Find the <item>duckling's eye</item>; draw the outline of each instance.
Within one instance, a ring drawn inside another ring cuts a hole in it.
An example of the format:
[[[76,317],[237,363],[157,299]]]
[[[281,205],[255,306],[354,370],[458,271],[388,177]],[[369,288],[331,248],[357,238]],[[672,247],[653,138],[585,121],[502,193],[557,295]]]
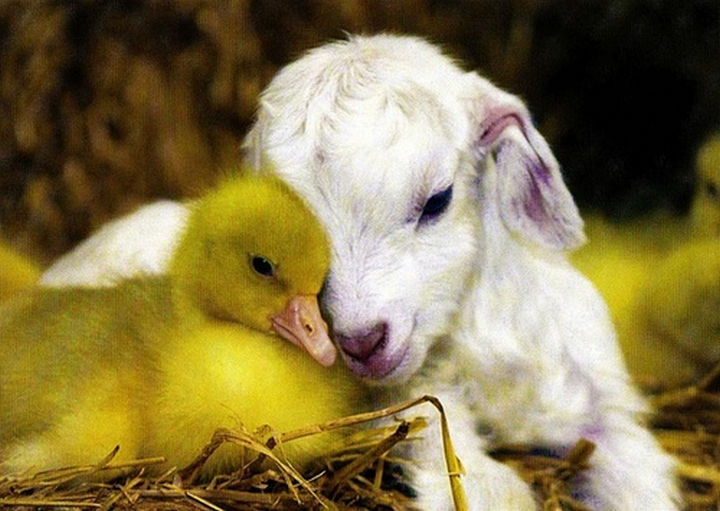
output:
[[[452,198],[453,187],[452,185],[444,190],[433,195],[428,199],[423,207],[419,220],[419,223],[426,223],[440,216],[448,207]]]
[[[719,192],[718,187],[715,183],[708,181],[705,184],[705,191],[708,196],[713,199],[717,199],[719,196]]]
[[[275,274],[275,268],[272,262],[264,257],[260,256],[251,256],[251,266],[254,271],[258,274],[264,277],[273,277]]]

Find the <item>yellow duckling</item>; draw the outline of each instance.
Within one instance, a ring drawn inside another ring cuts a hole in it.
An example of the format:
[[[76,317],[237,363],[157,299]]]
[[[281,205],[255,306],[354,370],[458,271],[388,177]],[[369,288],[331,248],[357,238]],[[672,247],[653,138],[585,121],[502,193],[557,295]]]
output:
[[[32,286],[40,279],[40,268],[33,262],[8,246],[6,243],[0,241],[0,303],[24,289]]]
[[[218,427],[254,429],[267,424],[278,432],[319,423],[356,411],[361,398],[358,388],[341,363],[329,369],[336,355],[319,312],[316,299],[329,264],[329,251],[325,233],[302,201],[277,179],[269,177],[242,177],[229,180],[196,204],[172,260],[169,276],[127,280],[108,288],[37,288],[8,302],[0,310],[0,474],[98,462],[118,444],[118,461],[150,456],[166,456],[170,465],[182,466],[193,460]],[[299,467],[320,453],[332,439],[319,434],[278,447]],[[224,446],[205,464],[205,475],[240,466],[248,456],[237,446]],[[270,334],[271,325],[284,339]],[[312,357],[293,343],[306,348]]]

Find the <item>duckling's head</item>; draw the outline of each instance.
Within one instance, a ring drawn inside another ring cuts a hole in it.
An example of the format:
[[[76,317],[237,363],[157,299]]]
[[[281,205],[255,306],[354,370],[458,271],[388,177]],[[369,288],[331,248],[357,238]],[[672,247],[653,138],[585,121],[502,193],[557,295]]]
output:
[[[170,266],[170,274],[179,314],[189,313],[191,308],[211,319],[239,323],[259,331],[273,330],[290,341],[305,348],[322,365],[332,365],[336,351],[327,334],[327,328],[320,315],[317,299],[329,266],[329,244],[324,230],[303,201],[282,181],[269,175],[232,176],[201,199],[194,205],[185,231],[179,243]]]
[[[693,202],[691,214],[694,234],[701,237],[714,236],[720,236],[720,132],[705,142],[698,152],[696,167],[696,190]]]

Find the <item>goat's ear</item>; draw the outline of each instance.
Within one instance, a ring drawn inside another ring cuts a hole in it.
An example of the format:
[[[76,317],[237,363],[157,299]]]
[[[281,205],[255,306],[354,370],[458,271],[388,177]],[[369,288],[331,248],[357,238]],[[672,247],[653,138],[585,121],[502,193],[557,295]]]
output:
[[[488,190],[488,197],[494,197],[497,202],[501,217],[507,228],[527,241],[552,250],[564,250],[576,248],[584,243],[583,223],[575,203],[562,178],[559,166],[547,143],[533,125],[528,110],[518,98],[499,89],[475,73],[471,73],[472,90],[472,117],[475,127],[474,147],[479,161],[483,161],[489,156],[494,158],[497,175],[495,190]]]

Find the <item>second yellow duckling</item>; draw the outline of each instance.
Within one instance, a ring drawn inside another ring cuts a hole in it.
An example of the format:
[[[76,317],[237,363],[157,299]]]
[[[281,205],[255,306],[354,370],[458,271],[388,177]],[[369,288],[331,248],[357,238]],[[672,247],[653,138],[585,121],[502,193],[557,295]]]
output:
[[[345,367],[322,367],[332,364],[335,355],[315,300],[330,262],[326,234],[302,201],[277,179],[269,177],[233,178],[197,203],[172,260],[169,276],[128,280],[110,288],[37,288],[6,303],[0,311],[0,474],[98,462],[118,444],[118,461],[149,456],[166,456],[170,465],[183,466],[195,457],[218,427],[254,429],[267,423],[279,432],[340,417],[357,410],[362,398],[358,386]],[[281,447],[292,462],[301,466],[320,453],[331,439],[319,434]],[[245,455],[239,447],[224,447],[205,464],[206,475],[240,466]],[[286,339],[269,334],[271,326]],[[292,344],[302,345],[313,357]]]

